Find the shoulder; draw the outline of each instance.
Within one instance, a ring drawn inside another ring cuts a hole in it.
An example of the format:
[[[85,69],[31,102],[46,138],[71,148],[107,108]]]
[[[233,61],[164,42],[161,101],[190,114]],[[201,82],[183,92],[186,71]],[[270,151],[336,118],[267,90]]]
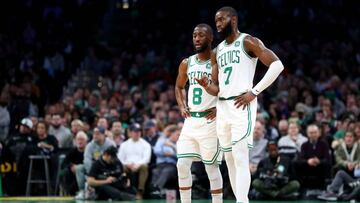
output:
[[[141,143],[145,146],[148,147],[152,148],[151,147],[151,145],[145,140],[146,139],[140,138]]]
[[[178,66],[183,67],[187,68],[188,64],[191,60],[191,56],[188,57],[183,59],[180,64],[180,65]]]
[[[263,42],[260,40],[260,39],[249,34],[245,34],[245,37],[243,39],[245,45],[257,45]]]

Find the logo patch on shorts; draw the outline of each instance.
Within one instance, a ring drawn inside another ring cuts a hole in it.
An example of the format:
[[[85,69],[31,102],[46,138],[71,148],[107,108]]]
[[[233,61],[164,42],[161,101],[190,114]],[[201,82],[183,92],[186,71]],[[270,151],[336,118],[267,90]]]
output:
[[[216,120],[214,119],[212,120],[207,120],[207,124],[210,124],[214,122]]]

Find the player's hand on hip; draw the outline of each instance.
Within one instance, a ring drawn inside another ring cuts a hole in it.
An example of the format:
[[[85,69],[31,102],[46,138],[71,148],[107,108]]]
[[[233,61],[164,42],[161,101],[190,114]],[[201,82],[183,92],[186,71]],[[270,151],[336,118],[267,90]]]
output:
[[[180,109],[180,110],[182,117],[186,118],[191,117],[189,110],[189,108],[188,107],[184,107]]]
[[[195,79],[198,83],[200,85],[205,88],[209,85],[210,81],[207,76],[203,75],[201,79],[195,78]]]
[[[213,120],[216,116],[216,107],[214,107],[209,109],[208,109],[204,112],[208,112],[208,114],[206,114],[205,118],[208,120]]]
[[[236,108],[238,108],[242,106],[243,106],[243,110],[245,109],[247,105],[249,105],[250,102],[254,99],[255,99],[256,96],[250,91],[246,93],[239,96],[235,98],[235,101],[234,106],[235,104]]]

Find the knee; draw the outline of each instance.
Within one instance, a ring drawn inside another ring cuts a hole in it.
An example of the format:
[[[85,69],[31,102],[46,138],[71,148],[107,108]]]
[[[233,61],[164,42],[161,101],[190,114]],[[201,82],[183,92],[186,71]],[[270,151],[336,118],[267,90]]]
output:
[[[294,180],[295,181],[291,181],[291,184],[294,189],[294,190],[298,190],[300,187],[300,183],[298,181]]]
[[[146,164],[142,165],[139,167],[139,171],[145,172],[143,171],[148,171],[148,165],[144,165]]]
[[[220,177],[221,179],[221,174],[218,166],[216,165],[206,165],[205,168],[206,171],[210,181],[219,179]]]
[[[85,169],[84,165],[81,164],[77,166],[75,170],[76,175],[79,176],[77,175],[81,175],[85,174]]]
[[[182,159],[178,159],[177,166],[177,167],[179,178],[186,178],[188,175],[190,171],[191,166],[191,162],[188,161],[188,160],[181,158]]]
[[[252,186],[255,188],[259,188],[262,184],[263,186],[263,182],[261,181],[262,180],[256,179],[252,182]]]

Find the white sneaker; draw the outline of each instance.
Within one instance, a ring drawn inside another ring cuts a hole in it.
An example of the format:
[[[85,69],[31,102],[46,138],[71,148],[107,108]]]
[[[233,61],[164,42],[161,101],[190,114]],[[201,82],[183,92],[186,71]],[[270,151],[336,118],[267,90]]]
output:
[[[85,198],[85,194],[83,190],[80,190],[76,196],[75,195],[75,199],[80,200],[86,199]]]

